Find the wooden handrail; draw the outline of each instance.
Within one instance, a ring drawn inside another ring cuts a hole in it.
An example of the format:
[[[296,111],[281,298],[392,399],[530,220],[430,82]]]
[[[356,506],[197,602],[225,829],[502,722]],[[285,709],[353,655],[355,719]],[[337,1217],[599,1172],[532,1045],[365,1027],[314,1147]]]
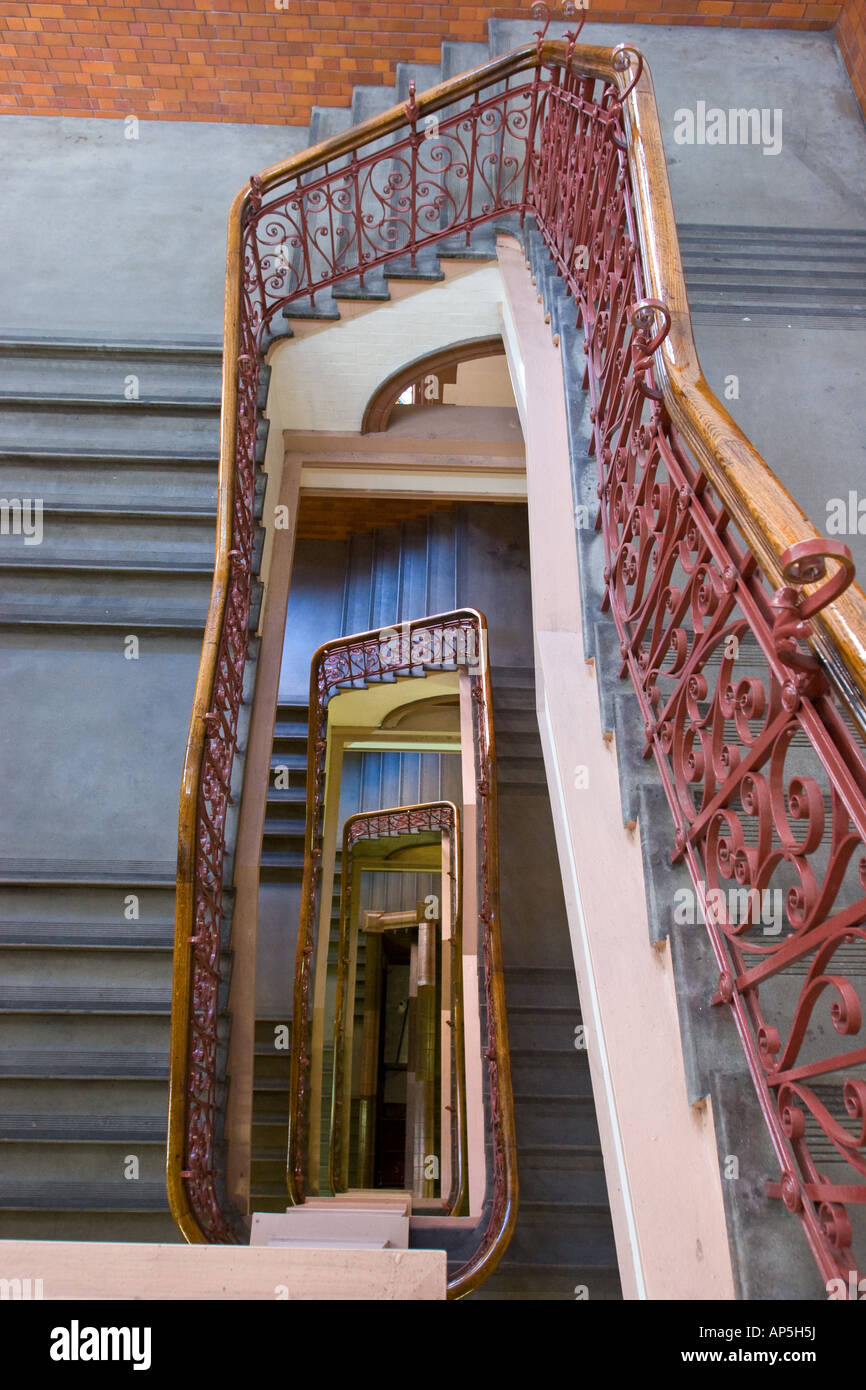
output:
[[[181,779],[167,1148],[167,1186],[171,1211],[186,1240],[231,1239],[231,1213],[225,1221],[211,1192],[209,1221],[190,1205],[190,1183],[210,1174],[213,1156],[206,1138],[196,1148],[197,1175],[190,1176],[190,1113],[204,1102],[189,1093],[194,1062],[192,993],[195,987],[198,897],[203,819],[201,782],[209,732],[224,742],[229,775],[234,749],[232,719],[221,719],[217,697],[225,704],[227,674],[218,666],[225,647],[227,617],[246,556],[231,549],[244,503],[238,488],[238,434],[244,430],[249,453],[250,389],[240,390],[240,370],[256,370],[272,317],[293,295],[275,299],[253,323],[244,300],[244,227],[250,219],[267,211],[267,194],[302,175],[325,171],[329,163],[393,132],[416,128],[418,121],[524,74],[532,74],[534,96],[545,93],[545,72],[569,71],[605,81],[621,98],[638,241],[648,295],[664,304],[671,320],[669,333],[653,354],[656,378],[666,410],[767,575],[775,581],[785,579],[784,553],[799,543],[823,539],[711,391],[701,371],[692,330],[654,94],[648,70],[633,49],[589,46],[542,38],[460,76],[262,172],[234,197],[228,219],[216,546],[214,576]],[[813,617],[808,638],[839,693],[866,729],[866,595],[855,585]],[[530,189],[516,211],[532,215]],[[221,819],[208,833],[225,834]],[[643,67],[635,83],[631,68]],[[503,1004],[496,988],[493,1003]]]

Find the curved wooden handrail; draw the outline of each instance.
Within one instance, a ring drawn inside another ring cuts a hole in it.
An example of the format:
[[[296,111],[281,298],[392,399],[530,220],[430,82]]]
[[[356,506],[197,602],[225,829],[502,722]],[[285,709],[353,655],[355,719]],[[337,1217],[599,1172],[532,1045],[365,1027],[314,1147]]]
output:
[[[569,71],[601,80],[620,93],[638,241],[648,295],[664,304],[671,319],[669,334],[653,353],[656,381],[670,416],[765,572],[774,581],[784,578],[783,554],[795,546],[823,539],[712,393],[702,373],[693,336],[653,88],[647,68],[633,51],[542,38],[429,91],[264,171],[234,197],[228,220],[216,550],[213,582],[182,773],[180,793],[166,1184],[172,1213],[187,1241],[232,1239],[233,1214],[222,1215],[212,1188],[212,1141],[190,1141],[191,1110],[214,1102],[191,1097],[191,1073],[200,1062],[193,1036],[197,1012],[190,1005],[200,971],[197,878],[201,871],[202,778],[210,739],[221,740],[219,766],[229,776],[234,749],[233,721],[219,711],[239,696],[220,662],[225,651],[228,614],[249,554],[236,542],[245,502],[237,477],[250,460],[238,456],[239,433],[248,453],[258,361],[275,312],[300,294],[277,297],[252,323],[243,313],[244,229],[249,220],[268,209],[262,200],[282,184],[316,171],[370,143],[466,99],[475,98],[514,77],[531,73],[534,95],[544,94],[546,72]],[[838,691],[866,729],[866,595],[854,585],[813,617],[807,637]],[[533,213],[527,175],[527,188],[518,211]],[[191,1203],[190,1193],[197,1182],[206,1195]],[[220,817],[208,832],[218,837],[224,830]],[[215,929],[209,924],[211,956]],[[636,82],[631,69],[643,66]]]
[[[449,837],[451,847],[450,892],[451,904],[451,1045],[453,1054],[452,1105],[454,1163],[451,1188],[446,1203],[450,1215],[461,1214],[466,1192],[466,1150],[467,1138],[462,953],[462,888],[461,818],[458,806],[449,801],[437,801],[356,813],[346,819],[344,826],[341,883],[340,941],[338,951],[334,1035],[335,1047],[332,1092],[332,1109],[329,1172],[332,1191],[338,1191],[340,1165],[338,1135],[339,1110],[343,1102],[344,1077],[341,1050],[343,1045],[345,1004],[345,971],[350,932],[349,909],[353,848],[363,840],[367,841],[428,830],[438,830]]]
[[[657,109],[650,73],[645,64],[637,85],[623,106],[628,128],[629,159],[639,238],[648,296],[663,302],[671,317],[670,330],[655,354],[656,381],[672,420],[732,516],[739,530],[774,589],[785,583],[782,555],[795,544],[824,538],[713,393],[702,372],[693,333]],[[834,603],[814,617],[812,641],[836,687],[866,730],[866,593],[853,584]]]

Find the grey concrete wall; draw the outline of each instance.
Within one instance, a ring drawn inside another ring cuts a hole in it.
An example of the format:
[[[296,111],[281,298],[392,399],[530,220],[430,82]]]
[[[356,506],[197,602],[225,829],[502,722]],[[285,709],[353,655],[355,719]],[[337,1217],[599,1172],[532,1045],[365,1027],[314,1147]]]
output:
[[[127,139],[123,120],[0,116],[0,320],[3,334],[144,340],[193,341],[222,334],[226,220],[231,199],[250,174],[307,147],[305,128],[140,120],[137,139]]]
[[[55,864],[57,873],[76,872],[90,865],[106,871],[121,862],[136,862],[147,872],[173,873],[176,854],[177,808],[181,766],[199,656],[198,639],[143,635],[139,660],[124,660],[122,634],[24,634],[4,632],[0,638],[0,705],[6,714],[0,734],[0,776],[6,789],[0,821],[0,868],[21,867],[22,863]]]

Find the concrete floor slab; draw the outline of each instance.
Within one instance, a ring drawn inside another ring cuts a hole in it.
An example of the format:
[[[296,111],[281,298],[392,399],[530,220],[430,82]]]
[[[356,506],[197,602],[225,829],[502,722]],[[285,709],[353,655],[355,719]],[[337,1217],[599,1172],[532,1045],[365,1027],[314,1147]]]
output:
[[[775,30],[711,29],[680,26],[587,23],[579,41],[604,46],[627,42],[644,53],[652,74],[678,221],[779,226],[863,227],[866,210],[866,125],[831,33]],[[760,145],[677,144],[674,136],[676,112],[687,107],[694,111],[701,100],[707,107],[781,110],[782,147],[778,155],[765,155]],[[538,24],[516,22],[502,26],[511,41],[505,47],[528,41]],[[557,25],[549,32],[561,34],[566,26]]]

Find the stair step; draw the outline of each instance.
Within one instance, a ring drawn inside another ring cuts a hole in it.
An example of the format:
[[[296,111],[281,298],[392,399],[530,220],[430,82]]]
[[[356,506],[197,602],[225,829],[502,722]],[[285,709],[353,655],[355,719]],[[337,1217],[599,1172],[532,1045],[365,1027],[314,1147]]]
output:
[[[188,468],[211,469],[216,473],[218,466],[218,453],[211,449],[187,450],[141,451],[98,449],[39,449],[28,447],[12,449],[3,446],[0,450],[0,467],[10,465],[16,468],[36,467],[44,474],[57,467],[72,467],[92,471],[105,469],[109,465],[121,470],[132,468],[150,469],[158,472]]]
[[[6,394],[41,394],[47,390],[56,395],[96,396],[109,400],[124,399],[130,376],[137,378],[139,394],[149,397],[169,396],[207,399],[218,405],[220,397],[222,349],[218,341],[183,344],[111,342],[91,340],[16,338],[7,336],[0,340],[0,381]]]
[[[559,1146],[571,1146],[586,1151],[592,1150],[600,1143],[594,1104],[587,1075],[585,1079],[586,1088],[582,1093],[560,1094],[527,1094],[516,1091],[514,1099],[519,1154]]]
[[[554,1201],[574,1204],[586,1210],[607,1211],[607,1189],[599,1145],[571,1146],[526,1146],[519,1143],[518,1162],[520,1175],[521,1203]]]
[[[254,1077],[254,1090],[265,1092],[283,1092],[286,1090],[284,1077],[264,1076],[257,1074]]]
[[[620,1300],[622,1296],[619,1276],[616,1264],[587,1265],[527,1262],[518,1262],[507,1259],[502,1261],[490,1279],[469,1297],[474,1301],[490,1301],[499,1299],[561,1301],[587,1298],[591,1302],[603,1300]]]
[[[308,739],[309,730],[307,718],[288,719],[282,718],[278,715],[274,728],[273,737],[275,741],[296,740],[306,743]]]
[[[163,991],[168,995],[171,987],[172,960],[167,952],[139,951],[130,946],[119,952],[113,949],[102,955],[98,947],[81,951],[56,938],[51,946],[42,945],[35,949],[22,946],[6,951],[3,956],[5,977],[1,987],[37,988],[49,993],[63,993],[73,987],[90,986],[93,979],[110,981],[110,990],[117,995],[134,988],[155,993]]]
[[[253,1163],[264,1164],[282,1163],[284,1170],[286,1161],[286,1146],[254,1146],[251,1155]]]
[[[279,850],[263,848],[260,855],[260,863],[263,868],[293,869],[302,870],[304,865],[304,851]]]
[[[542,757],[532,758],[502,756],[497,749],[496,761],[498,782],[500,786],[511,785],[539,786],[546,788],[547,780]]]
[[[103,1241],[160,1244],[183,1244],[184,1240],[167,1207],[163,1210],[126,1210],[122,1212],[107,1210],[6,1210],[0,1219],[0,1231],[3,1239],[90,1242]]]
[[[275,773],[281,766],[285,768],[296,773],[306,773],[307,767],[307,753],[278,752],[280,753],[271,753],[271,773]],[[274,788],[275,792],[282,788]]]
[[[277,799],[276,795],[277,789],[271,788],[272,795],[268,795],[266,802],[266,814],[265,829],[271,828],[274,833],[303,835],[306,821],[306,798]],[[304,787],[279,789],[280,790],[304,792]]]
[[[575,1045],[577,1028],[582,1025],[578,1001],[576,995],[572,1004],[551,1005],[508,1005],[509,1040],[512,1048],[522,1051],[536,1047],[546,1048],[553,1051],[581,1051]]]
[[[0,885],[45,886],[70,887],[91,886],[101,888],[114,886],[130,888],[166,887],[174,889],[176,885],[176,864],[172,861],[131,861],[106,864],[80,864],[75,861],[52,860],[0,859]]]
[[[13,1141],[37,1139],[44,1142],[119,1143],[143,1142],[165,1144],[167,1120],[165,1116],[106,1114],[99,1115],[15,1113],[7,1113],[0,1116],[0,1141]]]
[[[49,607],[31,603],[18,607],[0,603],[0,626],[7,627],[74,628],[99,628],[171,633],[196,633],[204,630],[206,614],[197,617],[182,615],[159,615],[121,608],[115,604],[104,604],[59,612],[56,606]]]
[[[506,996],[508,1009],[524,1007],[536,1008],[553,1007],[568,1007],[577,1002],[577,987],[573,969],[550,967],[518,967],[507,969],[505,973]]]
[[[266,817],[263,828],[264,836],[289,842],[301,840],[302,846],[305,838],[305,816],[297,815],[294,820],[286,817],[271,819]],[[300,809],[297,803],[289,803],[288,809],[293,810]]]
[[[168,1052],[104,1051],[86,1051],[21,1049],[0,1054],[0,1078],[49,1078],[53,1080],[72,1079],[163,1080],[168,1078]]]
[[[533,702],[531,707],[512,707],[507,703],[496,699],[495,710],[495,727],[497,747],[501,746],[504,736],[514,735],[533,735],[538,744],[540,755],[540,739],[537,716]]]
[[[410,82],[414,82],[416,97],[442,82],[442,70],[440,65],[410,62],[397,62],[395,70],[395,83],[396,101],[401,102],[408,101],[410,93]]]
[[[604,1207],[588,1208],[569,1202],[523,1200],[521,1204],[517,1224],[508,1252],[510,1260],[516,1263],[566,1263],[584,1266],[600,1265],[607,1268],[616,1265],[616,1253],[609,1212]]]
[[[495,663],[491,667],[491,683],[494,688],[517,687],[535,690],[535,677],[534,668],[530,666],[517,666]]]
[[[153,595],[148,608],[136,602],[134,594],[130,599],[103,598],[99,595],[73,597],[64,602],[55,593],[50,604],[24,599],[17,603],[0,603],[0,626],[16,628],[125,630],[132,633],[197,634],[204,630],[207,614],[206,603],[200,602],[194,606],[200,611],[193,611],[161,595]],[[250,632],[257,628],[262,586],[256,584],[249,622]]]
[[[0,411],[25,411],[32,415],[38,413],[63,412],[75,414],[88,414],[92,412],[109,413],[117,410],[131,416],[154,414],[186,414],[210,417],[220,414],[220,398],[168,397],[142,397],[127,399],[121,390],[115,395],[93,396],[34,393],[30,394],[13,393],[0,390]]]
[[[121,1177],[116,1183],[100,1182],[45,1180],[35,1183],[24,1180],[6,1179],[0,1180],[0,1210],[13,1210],[47,1212],[68,1210],[77,1212],[96,1211],[136,1211],[159,1212],[169,1208],[165,1184],[160,1182],[126,1181]]]
[[[340,317],[339,309],[330,290],[316,290],[312,303],[308,291],[303,298],[298,298],[289,302],[281,312],[281,316],[289,321],[293,319],[305,320],[338,321]]]
[[[66,986],[61,990],[31,986],[12,987],[0,986],[0,1013],[36,1012],[43,1013],[129,1014],[169,1014],[171,1006],[170,992],[125,987],[121,993],[115,994],[106,986]]]
[[[45,923],[22,920],[0,922],[0,944],[10,947],[45,947],[153,950],[172,950],[174,943],[174,930],[172,923],[148,923],[139,921],[126,923],[78,923],[66,921]]]
[[[25,551],[19,554],[0,553],[0,570],[14,570],[37,571],[44,573],[99,575],[139,576],[164,575],[181,577],[198,575],[210,578],[213,572],[213,562],[180,552],[171,560],[156,560],[144,554],[128,554],[124,560],[100,556],[85,556],[49,555],[40,548],[38,553]]]
[[[392,297],[380,270],[372,270],[364,275],[363,282],[360,276],[348,277],[334,285],[333,293],[335,301],[388,302]]]
[[[386,280],[402,280],[426,282],[441,282],[445,277],[437,258],[420,251],[413,266],[411,256],[397,257],[385,264],[383,273]]]
[[[42,450],[73,451],[86,437],[88,447],[104,452],[119,451],[135,452],[156,449],[162,452],[217,452],[219,443],[219,404],[208,402],[202,407],[197,404],[148,408],[147,402],[140,409],[137,402],[125,402],[122,397],[119,403],[115,400],[53,401],[45,397],[35,402],[25,399],[0,402],[0,430],[5,448],[19,450],[34,448]]]
[[[534,1091],[539,1095],[558,1095],[569,1090],[578,1090],[582,1084],[588,1093],[590,1089],[589,1069],[585,1057],[572,1048],[554,1049],[535,1048],[528,1050],[511,1048],[512,1074],[515,1089]]]

